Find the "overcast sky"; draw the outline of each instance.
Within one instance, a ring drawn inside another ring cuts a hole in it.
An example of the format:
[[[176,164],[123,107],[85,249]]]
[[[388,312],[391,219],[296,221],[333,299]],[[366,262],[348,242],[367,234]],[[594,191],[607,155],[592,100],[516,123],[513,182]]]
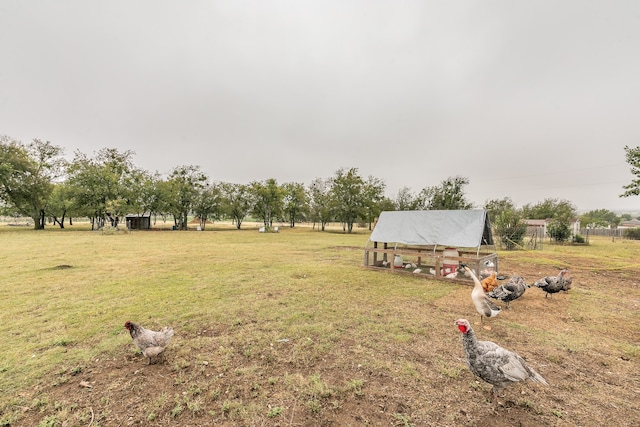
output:
[[[274,178],[279,182],[311,183],[314,178],[329,178],[340,168],[356,167],[362,177],[374,176],[387,183],[387,195],[394,199],[399,189],[407,186],[415,193],[455,175],[469,178],[466,194],[479,208],[487,199],[511,198],[518,206],[551,198],[568,199],[580,210],[640,211],[640,197],[618,198],[633,178],[622,147],[640,145],[640,2],[635,0],[469,1],[377,1],[373,0],[201,1],[76,1],[0,0],[0,133],[27,143],[36,137],[63,147],[69,159],[77,149],[89,155],[104,147],[135,151],[136,166],[165,174],[178,165],[198,165],[214,181],[246,183]]]

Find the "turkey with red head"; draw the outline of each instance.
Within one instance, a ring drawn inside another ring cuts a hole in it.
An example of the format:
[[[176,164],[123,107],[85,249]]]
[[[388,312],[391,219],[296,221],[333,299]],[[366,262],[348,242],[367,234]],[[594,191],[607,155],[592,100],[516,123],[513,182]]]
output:
[[[467,319],[457,319],[455,324],[461,333],[463,346],[468,366],[472,373],[493,386],[492,391],[493,398],[505,386],[528,379],[548,386],[545,379],[526,363],[524,359],[514,352],[508,350],[490,341],[479,341],[469,323]]]

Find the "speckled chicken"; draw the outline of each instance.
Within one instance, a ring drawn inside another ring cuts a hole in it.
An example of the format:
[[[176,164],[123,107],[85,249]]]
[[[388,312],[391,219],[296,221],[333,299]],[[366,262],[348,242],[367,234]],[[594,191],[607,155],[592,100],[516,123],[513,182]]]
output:
[[[515,300],[521,297],[529,287],[526,283],[523,277],[514,275],[506,282],[495,288],[486,296],[506,302],[506,309],[510,309],[510,302]]]
[[[457,319],[455,324],[461,333],[463,346],[468,366],[472,373],[493,386],[491,396],[495,397],[503,387],[528,379],[548,386],[544,378],[526,363],[524,359],[514,352],[508,350],[490,341],[478,341],[475,333],[466,319]]]
[[[568,276],[569,271],[563,268],[557,276],[548,276],[536,281],[533,285],[545,291],[545,298],[551,294],[556,293],[562,291],[567,291],[571,289],[572,283],[572,278]]]
[[[162,355],[170,340],[174,333],[173,329],[165,326],[159,331],[154,331],[146,329],[139,325],[128,320],[125,324],[125,328],[129,331],[134,343],[141,351],[143,355],[149,359],[148,362],[151,364],[152,359],[158,356]]]

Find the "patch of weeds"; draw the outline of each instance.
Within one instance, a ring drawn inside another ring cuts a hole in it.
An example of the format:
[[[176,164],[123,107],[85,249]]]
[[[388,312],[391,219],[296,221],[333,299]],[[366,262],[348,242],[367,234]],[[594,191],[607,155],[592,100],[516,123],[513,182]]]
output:
[[[271,418],[277,417],[277,416],[281,415],[283,409],[281,407],[275,406],[277,407],[270,408],[267,414],[268,417]]]
[[[147,421],[151,421],[150,422],[155,420],[157,416],[154,412],[152,412],[147,415]]]
[[[184,384],[186,382],[182,375],[180,373],[175,377],[174,381],[174,385],[176,385],[176,386]]]
[[[308,387],[309,385],[309,394],[315,397],[323,398],[327,398],[333,395],[334,391],[322,380],[319,374],[314,374],[310,377]]]
[[[552,411],[552,414],[558,418],[562,419],[563,417],[563,416],[562,412],[558,411]]]
[[[547,360],[553,363],[558,364],[562,364],[563,360],[563,358],[559,356],[555,355],[547,355]]]
[[[54,346],[66,347],[71,345],[75,342],[73,340],[65,338],[60,338],[56,340],[51,344]]]
[[[243,350],[243,355],[247,358],[251,358],[252,352],[251,347],[248,347]]]
[[[219,388],[209,392],[209,397],[213,400],[217,400],[220,398],[221,392]]]
[[[441,364],[440,368],[439,366],[440,373],[444,376],[448,378],[455,379],[459,378],[463,370],[461,367],[451,366],[446,366],[445,364]]]
[[[59,425],[56,415],[52,415],[42,419],[38,424],[38,427],[55,427],[58,423]]]
[[[364,380],[360,379],[354,379],[352,380],[347,382],[346,386],[346,390],[349,391],[353,392],[355,396],[361,396],[363,395],[362,388],[364,384]]]
[[[59,378],[55,381],[52,384],[53,387],[56,387],[67,383],[70,379],[71,378],[65,375]]]
[[[35,399],[32,404],[32,408],[37,409],[41,412],[43,412],[49,404],[47,397],[46,396],[38,399]]]
[[[278,378],[274,377],[270,377],[269,379],[268,377],[268,381],[269,385],[273,385],[272,386],[277,384],[278,382]]]
[[[188,390],[188,394],[193,397],[193,396],[197,396],[201,394],[202,392],[202,390],[196,385],[191,385]]]
[[[221,409],[222,409],[224,415],[231,419],[242,419],[247,416],[248,410],[243,404],[242,401],[225,401],[222,405]]]
[[[623,354],[621,357],[623,360],[628,361],[632,359],[633,358],[640,358],[640,346],[626,343],[622,343],[620,347]]]
[[[193,400],[191,400],[187,402],[187,407],[193,414],[198,413],[201,409],[200,401],[197,399]]]
[[[403,365],[402,369],[405,374],[412,378],[416,378],[420,377],[415,364],[411,362],[405,362]]]
[[[180,415],[184,409],[181,403],[182,402],[176,402],[176,406],[171,410],[171,416],[175,418],[176,417]]]
[[[185,369],[190,367],[190,365],[189,361],[183,358],[178,358],[178,359],[174,361],[173,366],[175,370],[180,370]]]
[[[410,422],[410,417],[404,414],[398,413],[394,413],[393,416],[397,421],[396,425],[399,425],[405,427],[415,427],[413,426],[415,425]]]
[[[313,414],[317,414],[319,413],[321,409],[321,405],[319,401],[314,399],[314,400],[307,401],[305,405]]]
[[[13,413],[15,414],[3,414],[3,415],[0,419],[0,427],[8,427],[15,424],[17,420],[17,414]]]
[[[82,366],[78,366],[76,367],[71,369],[69,373],[73,376],[75,376],[83,372],[83,368]]]
[[[523,400],[519,402],[519,406],[525,408],[533,408],[533,402],[532,402],[528,400]]]
[[[482,385],[477,381],[473,381],[475,382],[470,383],[470,387],[475,390],[480,390],[482,389]]]

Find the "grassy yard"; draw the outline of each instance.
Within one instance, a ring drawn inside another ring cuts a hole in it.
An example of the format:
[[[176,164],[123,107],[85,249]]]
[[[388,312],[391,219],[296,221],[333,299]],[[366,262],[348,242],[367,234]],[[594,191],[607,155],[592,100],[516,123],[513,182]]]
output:
[[[352,235],[335,230],[320,233],[307,227],[281,228],[279,233],[259,233],[250,225],[246,231],[215,225],[204,231],[142,231],[110,234],[90,231],[83,224],[70,229],[37,231],[0,225],[1,296],[0,331],[4,344],[0,349],[0,425],[83,426],[90,425],[390,425],[576,425],[638,425],[637,400],[640,395],[640,242],[591,239],[591,246],[545,246],[543,251],[499,253],[503,273],[523,275],[529,282],[568,266],[574,278],[574,289],[548,298],[534,287],[492,322],[492,331],[477,330],[480,339],[489,339],[520,353],[548,380],[550,387],[525,384],[511,387],[496,408],[487,398],[488,385],[475,379],[466,367],[458,333],[452,322],[461,316],[476,320],[468,286],[363,269],[363,251],[369,232],[358,228]],[[164,364],[148,366],[122,325],[129,319],[154,330],[168,324],[176,330]]]

